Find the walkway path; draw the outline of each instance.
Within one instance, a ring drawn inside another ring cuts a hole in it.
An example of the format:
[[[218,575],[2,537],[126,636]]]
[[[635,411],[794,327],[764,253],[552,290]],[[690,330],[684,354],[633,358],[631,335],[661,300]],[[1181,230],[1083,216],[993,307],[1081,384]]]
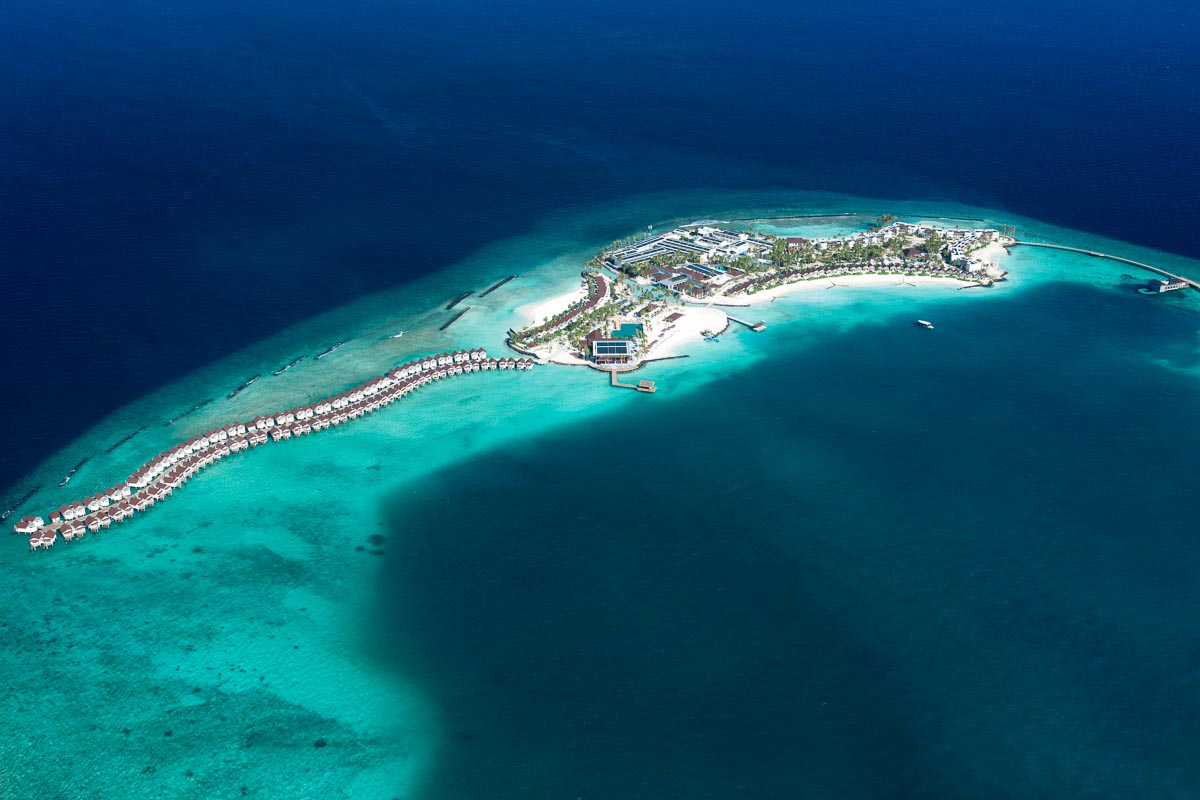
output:
[[[1200,282],[1178,275],[1148,264],[1121,257],[1081,248],[1045,243],[1018,241],[1013,241],[1012,246],[1020,245],[1047,248],[1079,253],[1095,257],[1112,260],[1143,268],[1167,277],[1183,281],[1193,288],[1200,291]]]

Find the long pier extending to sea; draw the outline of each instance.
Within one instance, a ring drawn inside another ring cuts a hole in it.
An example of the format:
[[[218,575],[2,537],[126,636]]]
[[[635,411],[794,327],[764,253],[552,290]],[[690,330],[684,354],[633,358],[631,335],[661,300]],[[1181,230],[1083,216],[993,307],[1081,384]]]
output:
[[[750,322],[727,314],[727,317],[730,321],[739,323],[755,332],[760,332],[766,329],[767,326],[765,322],[761,320],[755,323]]]
[[[29,535],[29,550],[50,548],[60,537],[68,542],[120,523],[166,499],[198,472],[226,457],[271,441],[277,442],[314,433],[352,421],[403,398],[427,384],[463,374],[490,371],[531,371],[534,359],[491,358],[480,348],[431,356],[401,364],[346,391],[290,410],[257,416],[249,423],[233,422],[188,439],[155,456],[134,471],[123,483],[50,512],[47,517],[25,516],[14,527],[15,532]]]
[[[618,370],[606,370],[610,372],[610,382],[613,387],[630,388],[645,393],[652,393],[656,392],[656,387],[653,381],[645,380],[641,380],[636,384],[630,384],[619,381],[617,376]]]
[[[1062,245],[1014,240],[1010,246],[1020,245],[1053,249],[1078,253],[1099,258],[1112,260],[1145,269],[1175,280],[1182,281],[1194,289],[1200,290],[1200,282],[1175,274],[1154,266],[1122,257],[1095,251]]]

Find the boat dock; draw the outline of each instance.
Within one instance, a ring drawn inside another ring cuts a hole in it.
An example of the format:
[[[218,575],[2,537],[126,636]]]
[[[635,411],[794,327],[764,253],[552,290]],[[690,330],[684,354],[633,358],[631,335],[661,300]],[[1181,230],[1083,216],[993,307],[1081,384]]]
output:
[[[1077,253],[1104,259],[1112,260],[1142,268],[1170,278],[1184,282],[1194,289],[1200,290],[1200,282],[1178,275],[1148,264],[1109,254],[1073,247],[1046,243],[1032,242],[1014,240],[1010,246],[1016,246],[1020,245],[1053,249]]]
[[[749,328],[755,332],[763,332],[767,327],[766,322],[761,320],[756,323],[752,323],[730,315],[727,317],[730,321],[739,323]]]
[[[609,370],[611,385],[614,387],[634,389],[640,392],[647,393],[652,393],[656,392],[656,387],[653,381],[645,380],[641,380],[636,384],[625,383],[618,381],[616,370]]]

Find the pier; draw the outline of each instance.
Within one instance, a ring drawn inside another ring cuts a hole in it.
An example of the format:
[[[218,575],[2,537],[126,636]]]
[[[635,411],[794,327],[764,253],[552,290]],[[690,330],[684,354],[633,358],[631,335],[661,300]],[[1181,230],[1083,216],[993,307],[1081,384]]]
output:
[[[656,392],[656,387],[653,381],[645,380],[641,380],[636,384],[625,383],[618,381],[616,370],[609,370],[610,375],[611,385],[614,387],[634,389],[640,392],[647,393],[652,393]]]
[[[1169,278],[1181,281],[1189,285],[1193,289],[1200,290],[1200,282],[1175,274],[1154,266],[1122,257],[1090,250],[1062,245],[1014,240],[1010,246],[1016,246],[1020,245],[1053,249],[1077,253],[1099,258],[1111,260],[1142,268],[1151,271]]]
[[[729,315],[728,318],[730,321],[739,323],[749,328],[755,332],[763,332],[767,327],[766,322],[761,320],[756,323],[752,323]]]
[[[16,533],[29,535],[29,550],[48,549],[60,538],[70,542],[129,519],[171,496],[196,474],[224,458],[264,444],[297,438],[347,423],[394,403],[427,384],[459,375],[479,372],[532,370],[533,359],[489,358],[483,348],[430,356],[403,364],[341,393],[288,410],[258,416],[248,423],[232,422],[176,444],[138,467],[124,482],[40,516],[25,516],[13,526]],[[85,457],[66,477],[60,487],[89,460]],[[36,488],[12,508],[29,498]]]

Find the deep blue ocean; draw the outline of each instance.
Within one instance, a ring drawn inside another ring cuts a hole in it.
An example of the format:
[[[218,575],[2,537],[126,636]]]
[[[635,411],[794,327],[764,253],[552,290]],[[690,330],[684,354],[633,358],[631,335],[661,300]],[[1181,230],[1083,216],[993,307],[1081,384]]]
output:
[[[11,0],[0,20],[0,268],[6,281],[0,331],[7,348],[3,403],[26,418],[0,432],[0,486],[23,474],[26,461],[64,444],[109,410],[273,331],[366,292],[442,269],[482,244],[521,230],[547,211],[658,190],[765,186],[842,191],[873,197],[952,198],[1195,256],[1194,212],[1200,199],[1200,62],[1194,48],[1200,13],[1190,2],[1101,2],[1062,9],[1039,3],[866,2],[852,5],[765,2],[367,2]]]
[[[1200,433],[1178,422],[1200,405],[1200,386],[1171,372],[1198,367],[1196,311],[1147,303],[1136,293],[1053,283],[1000,302],[938,308],[938,330],[926,337],[907,317],[819,333],[810,344],[774,342],[767,367],[734,374],[690,397],[658,397],[613,421],[550,437],[445,472],[418,495],[398,493],[390,507],[394,533],[375,623],[381,654],[437,697],[451,735],[429,793],[435,798],[1109,798],[1192,797],[1200,790],[1199,681],[1197,498],[1189,489]]]
[[[801,341],[763,338],[775,357],[691,397],[658,397],[615,423],[547,436],[439,474],[419,499],[398,496],[388,514],[395,527],[370,638],[381,660],[423,686],[453,731],[426,792],[433,798],[959,798],[1179,798],[1200,796],[1200,706],[1195,473],[1196,313],[1185,303],[1063,283],[939,314],[960,346],[884,321]],[[243,346],[359,296],[433,274],[563,208],[582,211],[637,194],[690,189],[801,189],[975,204],[1182,255],[1200,257],[1195,222],[1200,202],[1200,7],[1193,3],[910,3],[556,2],[9,0],[0,16],[0,256],[5,354],[0,405],[14,421],[0,428],[0,499],[19,496],[25,472],[114,410]],[[538,509],[526,522],[493,511],[525,503]]]

